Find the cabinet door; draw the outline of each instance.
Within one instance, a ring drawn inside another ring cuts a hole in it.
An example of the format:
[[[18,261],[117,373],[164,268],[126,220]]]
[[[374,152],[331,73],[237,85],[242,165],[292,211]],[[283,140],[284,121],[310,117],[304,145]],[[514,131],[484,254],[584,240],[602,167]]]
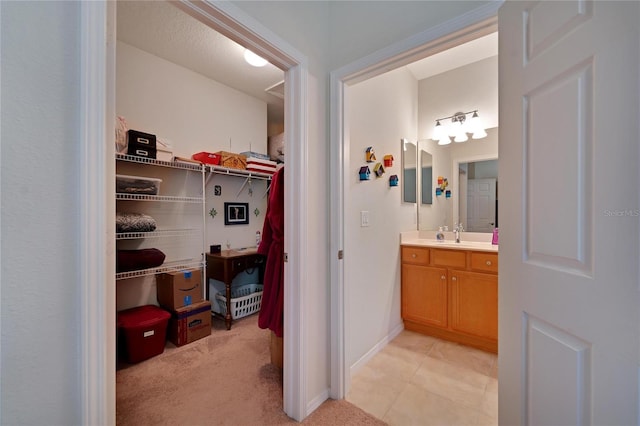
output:
[[[451,308],[452,312],[451,329],[480,337],[498,340],[498,275],[451,270],[450,275],[451,297]]]
[[[402,315],[403,319],[409,320],[421,323],[443,327],[447,327],[447,274],[446,269],[421,266],[409,264],[402,264]]]

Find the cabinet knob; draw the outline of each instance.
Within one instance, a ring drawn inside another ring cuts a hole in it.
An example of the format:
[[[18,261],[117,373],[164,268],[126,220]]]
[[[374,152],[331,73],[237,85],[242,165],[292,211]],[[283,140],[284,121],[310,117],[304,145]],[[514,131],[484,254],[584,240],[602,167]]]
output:
[[[487,266],[491,266],[492,264],[493,263],[489,260],[487,260],[486,263]]]
[[[414,252],[412,255],[412,258],[416,258],[417,256]]]
[[[445,275],[442,275],[441,278],[441,280],[445,280],[446,279]]]
[[[452,281],[457,281],[457,277],[453,276],[452,279]]]

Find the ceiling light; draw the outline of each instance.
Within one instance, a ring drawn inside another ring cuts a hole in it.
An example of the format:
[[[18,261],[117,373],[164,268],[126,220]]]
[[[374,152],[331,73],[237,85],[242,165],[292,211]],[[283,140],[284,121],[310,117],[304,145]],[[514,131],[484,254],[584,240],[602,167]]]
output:
[[[446,145],[450,143],[453,136],[455,142],[464,142],[468,140],[468,133],[471,133],[473,139],[479,139],[487,136],[484,126],[477,114],[477,109],[469,112],[458,112],[451,116],[437,119],[434,129],[432,139],[437,140],[439,145]],[[447,126],[441,124],[441,121],[451,119],[451,124]],[[473,114],[473,116],[467,121],[467,114]]]
[[[247,49],[245,49],[244,54],[244,58],[246,62],[255,67],[260,67],[265,66],[268,62],[267,60],[257,55],[251,51]]]

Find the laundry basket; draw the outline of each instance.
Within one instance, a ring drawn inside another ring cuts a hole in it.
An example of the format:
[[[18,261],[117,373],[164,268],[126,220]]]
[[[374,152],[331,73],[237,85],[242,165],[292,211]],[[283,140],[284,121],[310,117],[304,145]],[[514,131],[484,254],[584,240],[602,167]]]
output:
[[[263,291],[263,284],[247,284],[231,289],[231,298],[230,303],[231,315],[233,319],[238,319],[255,313],[260,310]],[[221,315],[226,315],[227,311],[226,298],[223,294],[217,293],[215,297]]]

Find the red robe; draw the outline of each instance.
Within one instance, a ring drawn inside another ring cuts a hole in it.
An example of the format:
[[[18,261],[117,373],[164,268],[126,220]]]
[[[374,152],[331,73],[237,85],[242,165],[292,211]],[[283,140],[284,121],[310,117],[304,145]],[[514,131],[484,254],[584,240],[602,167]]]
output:
[[[283,260],[284,246],[284,168],[281,168],[273,175],[269,195],[261,242],[258,248],[258,253],[267,256],[264,274],[262,298],[258,321],[259,328],[270,329],[279,337],[283,336],[284,275],[284,264]]]

